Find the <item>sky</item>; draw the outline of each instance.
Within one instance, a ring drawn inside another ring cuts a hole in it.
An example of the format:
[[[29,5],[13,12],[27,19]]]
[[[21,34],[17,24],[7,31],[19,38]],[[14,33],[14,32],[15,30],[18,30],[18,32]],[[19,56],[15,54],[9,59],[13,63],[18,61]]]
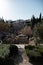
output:
[[[40,13],[41,12],[43,16],[43,0],[0,0],[0,17],[2,17],[7,20],[11,20],[24,19],[24,20],[29,19],[33,16],[31,15],[35,15],[35,17],[38,17]]]

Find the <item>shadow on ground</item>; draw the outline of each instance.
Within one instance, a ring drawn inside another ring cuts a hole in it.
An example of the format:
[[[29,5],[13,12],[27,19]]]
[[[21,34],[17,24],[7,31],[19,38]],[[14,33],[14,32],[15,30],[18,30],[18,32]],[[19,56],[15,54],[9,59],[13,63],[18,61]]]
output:
[[[23,56],[22,58],[23,50],[24,49],[20,48],[18,54],[17,58],[15,59],[15,63],[18,65],[23,62]]]

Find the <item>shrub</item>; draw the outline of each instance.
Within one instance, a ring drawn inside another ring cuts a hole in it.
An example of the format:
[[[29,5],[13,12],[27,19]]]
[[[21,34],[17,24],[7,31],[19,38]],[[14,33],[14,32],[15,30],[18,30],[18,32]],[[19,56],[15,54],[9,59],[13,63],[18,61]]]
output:
[[[35,49],[35,46],[27,45],[29,46],[25,46],[25,48],[27,56],[29,56],[29,51]]]
[[[4,65],[4,58],[0,57],[0,65]]]
[[[12,58],[5,58],[4,61],[4,65],[15,65],[14,59]]]
[[[36,57],[41,56],[40,52],[34,51],[35,50],[30,50],[29,52],[29,56],[31,56]]]
[[[37,47],[32,46],[28,45],[30,46],[26,46],[25,48],[27,56],[32,60],[37,61],[41,60],[42,56],[39,50],[40,47],[36,46]]]
[[[9,45],[9,44],[2,44],[0,45],[0,65],[15,65],[15,62],[14,62],[14,57],[16,57],[17,54],[18,54],[18,49],[17,46],[14,45]],[[15,56],[13,57],[13,56]]]
[[[27,48],[25,49],[26,51],[27,57],[29,54],[29,49]]]
[[[34,51],[35,50],[30,50],[29,52],[29,56],[31,60],[37,61],[41,60],[41,58],[40,60],[41,56],[40,52]]]
[[[35,48],[35,46],[27,45],[29,46],[25,46],[25,49],[29,48],[27,49],[31,50]]]
[[[0,57],[0,65],[15,65],[14,59],[12,58],[4,58]]]
[[[5,44],[1,44],[0,47],[0,57],[3,57],[8,56],[9,52],[9,47],[10,45]]]
[[[27,47],[31,50],[35,48],[35,46],[28,45],[30,46]]]
[[[37,49],[41,54],[43,57],[43,46],[38,46],[38,49]]]
[[[10,51],[9,55],[10,57],[15,56],[13,57],[17,56],[18,52],[18,50],[17,46],[13,45],[10,45],[10,49],[9,47]]]
[[[10,51],[9,52],[9,47],[10,45],[5,44],[1,44],[0,47],[0,65],[6,65],[4,64],[5,58],[9,57],[8,56]]]

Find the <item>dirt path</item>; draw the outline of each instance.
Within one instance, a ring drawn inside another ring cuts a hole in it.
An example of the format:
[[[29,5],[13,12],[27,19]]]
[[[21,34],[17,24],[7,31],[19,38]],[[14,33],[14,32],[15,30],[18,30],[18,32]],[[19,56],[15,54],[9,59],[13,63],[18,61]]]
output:
[[[24,48],[19,48],[19,54],[16,60],[16,65],[31,65],[33,64],[29,63],[29,60],[27,56]]]
[[[33,65],[29,63],[29,59],[26,54],[25,49],[21,50],[23,51],[22,58],[23,58],[23,62],[18,65]]]

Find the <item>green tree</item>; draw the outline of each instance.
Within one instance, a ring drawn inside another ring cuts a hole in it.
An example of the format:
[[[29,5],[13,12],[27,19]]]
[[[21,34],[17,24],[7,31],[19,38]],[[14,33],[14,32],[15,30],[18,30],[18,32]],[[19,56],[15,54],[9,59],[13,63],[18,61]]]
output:
[[[35,16],[33,15],[31,19],[32,25],[32,27],[33,29],[36,22]]]
[[[39,22],[41,22],[41,14],[40,12],[39,18]]]
[[[36,42],[39,43],[43,42],[43,22],[41,23],[39,23],[35,26],[34,31],[34,35],[36,39]]]

